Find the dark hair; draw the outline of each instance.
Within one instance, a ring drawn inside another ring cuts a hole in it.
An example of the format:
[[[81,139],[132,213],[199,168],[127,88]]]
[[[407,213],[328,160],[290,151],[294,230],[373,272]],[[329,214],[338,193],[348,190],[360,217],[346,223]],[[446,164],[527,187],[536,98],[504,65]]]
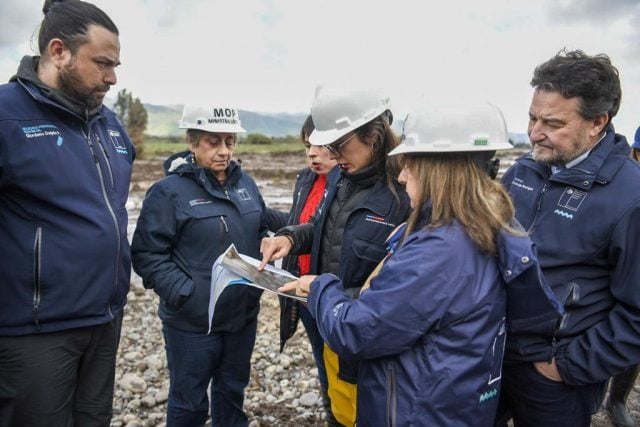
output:
[[[618,113],[622,95],[618,71],[612,64],[609,57],[605,54],[590,56],[586,54],[581,50],[567,51],[563,49],[548,61],[536,67],[530,85],[538,90],[557,92],[566,98],[578,97],[579,103],[579,113],[585,119],[590,120],[605,114],[609,114],[609,122]]]
[[[300,138],[303,143],[304,143],[305,139],[305,135],[307,137],[311,135],[311,134],[315,128],[315,124],[314,123],[311,115],[308,115],[303,124],[300,133]]]
[[[90,25],[94,25],[103,27],[114,34],[119,35],[118,29],[109,16],[96,6],[92,4],[79,0],[45,0],[43,8],[43,12],[45,16],[41,24],[38,39],[38,45],[41,55],[45,54],[48,43],[54,38],[60,38],[73,55],[78,48],[87,41],[86,35]]]
[[[354,131],[363,143],[367,144],[373,152],[372,164],[378,164],[382,173],[386,175],[389,188],[393,191],[394,187],[393,184],[396,180],[401,168],[398,160],[396,156],[389,157],[388,153],[398,145],[398,139],[391,128],[392,118],[391,110],[387,110],[372,120],[358,128]]]

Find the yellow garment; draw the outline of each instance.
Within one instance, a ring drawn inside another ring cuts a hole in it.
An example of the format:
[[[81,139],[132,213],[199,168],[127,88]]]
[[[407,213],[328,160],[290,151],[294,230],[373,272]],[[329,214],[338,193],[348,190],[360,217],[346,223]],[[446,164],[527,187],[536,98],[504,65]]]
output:
[[[324,347],[323,356],[328,384],[328,393],[331,403],[331,411],[338,422],[345,426],[350,427],[355,426],[356,421],[357,389],[357,385],[342,380],[338,377],[339,369],[339,357],[325,342]],[[378,273],[382,267],[387,257],[385,257],[376,267],[369,276],[360,290],[361,293],[370,287],[370,282]]]
[[[328,384],[328,393],[331,403],[331,411],[338,422],[347,427],[352,427],[356,425],[357,385],[342,380],[338,377],[339,369],[339,357],[325,342],[324,347],[323,356]],[[390,254],[387,254],[370,274],[360,290],[359,294],[369,288],[371,280],[376,277]],[[388,240],[393,236],[401,229],[402,225],[400,225],[389,234]]]
[[[331,410],[336,420],[344,426],[350,427],[355,425],[356,417],[357,385],[346,382],[338,378],[339,364],[338,355],[330,349],[326,343],[324,345],[323,357],[328,381],[328,393],[331,403]]]

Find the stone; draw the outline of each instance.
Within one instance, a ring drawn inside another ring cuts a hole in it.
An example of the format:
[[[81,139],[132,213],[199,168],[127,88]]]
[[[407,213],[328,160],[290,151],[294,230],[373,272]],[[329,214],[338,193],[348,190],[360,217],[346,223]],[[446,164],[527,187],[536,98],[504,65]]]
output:
[[[137,375],[132,373],[125,373],[119,382],[120,387],[126,390],[137,393],[142,393],[146,391],[147,385],[145,381]]]
[[[317,404],[319,400],[319,395],[315,392],[308,392],[299,397],[299,402],[300,404],[307,407],[311,407],[317,405]]]

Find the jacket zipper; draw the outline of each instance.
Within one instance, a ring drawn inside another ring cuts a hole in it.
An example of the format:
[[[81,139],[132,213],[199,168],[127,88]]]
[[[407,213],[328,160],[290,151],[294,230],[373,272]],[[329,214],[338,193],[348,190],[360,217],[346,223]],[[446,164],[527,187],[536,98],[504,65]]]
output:
[[[32,311],[33,311],[34,322],[38,328],[40,327],[38,317],[39,307],[41,299],[41,259],[42,237],[42,227],[37,227],[34,242],[34,282],[33,305]]]
[[[103,197],[106,203],[109,212],[115,225],[117,246],[116,251],[116,256],[115,260],[116,264],[114,282],[114,295],[118,287],[118,274],[120,259],[120,249],[121,245],[120,228],[114,211],[108,196],[103,174],[103,173],[90,136],[90,130],[87,129],[88,133],[83,130],[83,132],[92,155],[94,160],[101,186]],[[108,311],[111,318],[115,318],[111,310],[111,305],[109,302]]]
[[[221,225],[221,233],[222,231],[222,226],[224,227],[224,231],[229,232],[229,229],[227,224],[224,218],[225,217],[221,215],[220,217]]]
[[[111,188],[113,189],[115,188],[115,184],[114,177],[112,169],[110,162],[110,157],[103,144],[99,138],[97,138],[98,145],[99,145],[102,151],[107,167],[107,168],[109,175],[111,184]]]
[[[540,196],[539,196],[537,205],[534,217],[531,222],[531,224],[527,230],[529,233],[533,227],[536,221],[536,219],[538,215],[541,210],[542,203],[545,195],[548,190],[550,184],[546,183],[545,183],[540,192]]]
[[[396,426],[397,399],[396,392],[396,384],[395,371],[390,367],[386,367],[387,375],[387,408],[388,426],[392,427]]]

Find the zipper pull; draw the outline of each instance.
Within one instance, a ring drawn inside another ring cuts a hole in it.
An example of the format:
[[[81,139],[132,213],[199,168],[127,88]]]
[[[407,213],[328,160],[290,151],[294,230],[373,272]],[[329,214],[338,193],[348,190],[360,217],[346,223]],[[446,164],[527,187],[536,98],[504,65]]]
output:
[[[220,219],[221,221],[224,226],[226,232],[228,233],[229,231],[227,224],[224,218],[224,216],[220,216]]]
[[[224,192],[227,198],[227,199],[231,200],[228,192],[226,187],[224,187]]]

